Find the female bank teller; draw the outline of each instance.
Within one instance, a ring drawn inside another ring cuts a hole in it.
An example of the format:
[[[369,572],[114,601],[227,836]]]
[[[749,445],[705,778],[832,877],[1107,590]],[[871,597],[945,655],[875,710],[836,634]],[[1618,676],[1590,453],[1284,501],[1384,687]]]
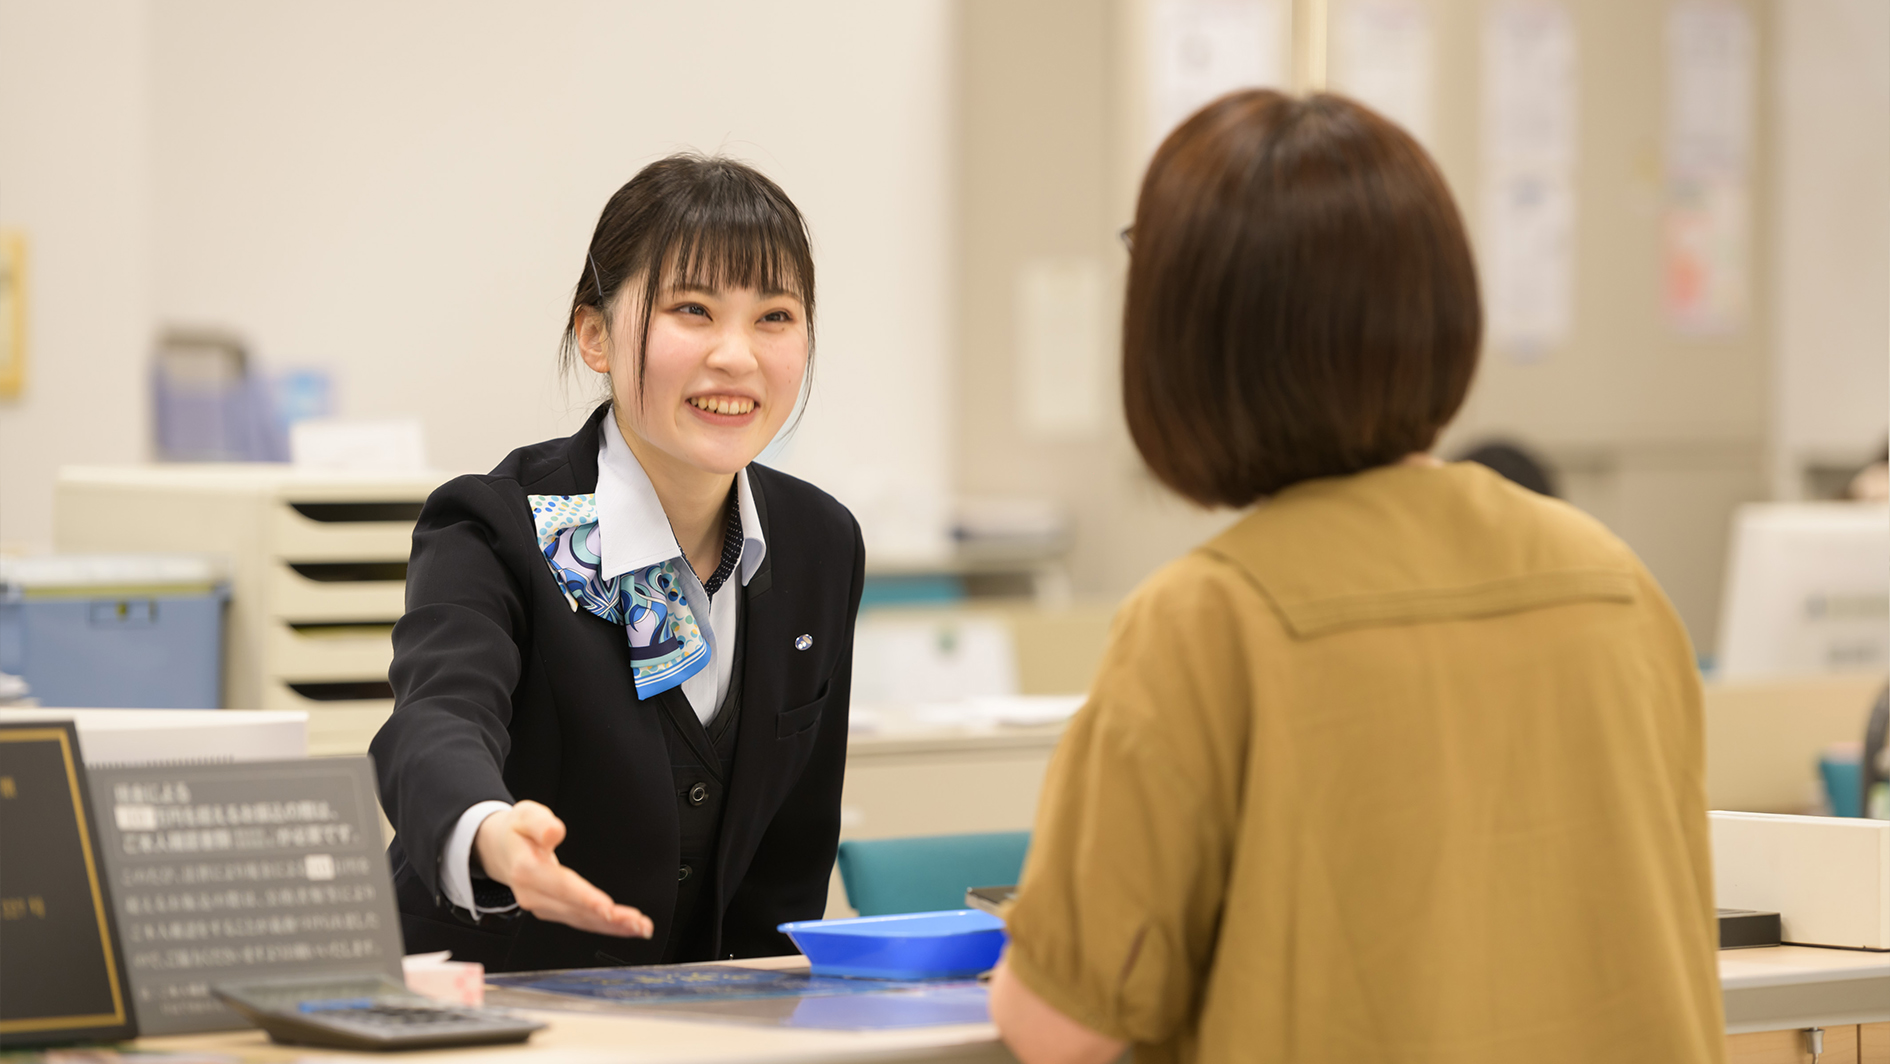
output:
[[[1387,120],[1343,98],[1254,91],[1213,102],[1172,133],[1150,162],[1134,220],[1124,323],[1123,390],[1131,434],[1152,472],[1201,504],[1253,508],[1222,534],[1153,575],[1122,607],[1093,690],[1054,754],[991,1002],[993,1018],[1021,1061],[1111,1061],[1132,1041],[1138,1061],[1713,1062],[1724,1058],[1705,798],[1700,684],[1685,631],[1658,586],[1628,548],[1588,516],[1471,463],[1441,464],[1427,454],[1466,394],[1476,364],[1481,317],[1470,248],[1445,183],[1420,146]]]
[[[862,537],[848,510],[811,485],[752,462],[787,420],[806,378],[813,336],[814,271],[801,214],[773,181],[732,160],[680,155],[649,165],[608,200],[583,261],[565,336],[565,355],[608,377],[609,397],[573,436],[516,449],[488,475],[455,478],[430,496],[415,529],[405,613],[393,632],[396,710],[372,743],[385,810],[397,833],[389,852],[408,952],[446,949],[497,971],[687,961],[793,952],[775,925],[822,914],[837,842],[854,623],[862,588]]]

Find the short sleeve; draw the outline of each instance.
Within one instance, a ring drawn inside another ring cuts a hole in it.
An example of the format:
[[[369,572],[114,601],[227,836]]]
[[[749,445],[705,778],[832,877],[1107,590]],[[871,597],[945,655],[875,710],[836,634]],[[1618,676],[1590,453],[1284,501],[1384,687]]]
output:
[[[1139,1043],[1165,1042],[1193,1018],[1210,965],[1238,820],[1251,712],[1244,662],[1240,579],[1217,561],[1194,554],[1157,574],[1120,611],[1092,691],[1053,757],[1040,804],[1024,879],[1007,917],[1011,941],[1007,964],[1017,977],[1060,1012],[1107,1036]]]

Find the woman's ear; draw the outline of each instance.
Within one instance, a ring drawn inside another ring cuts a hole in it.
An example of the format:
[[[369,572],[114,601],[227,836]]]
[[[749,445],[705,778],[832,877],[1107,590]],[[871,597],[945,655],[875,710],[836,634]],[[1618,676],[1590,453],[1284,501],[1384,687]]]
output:
[[[585,304],[574,311],[573,329],[580,357],[587,367],[600,374],[609,374],[609,332],[605,313],[594,307]]]

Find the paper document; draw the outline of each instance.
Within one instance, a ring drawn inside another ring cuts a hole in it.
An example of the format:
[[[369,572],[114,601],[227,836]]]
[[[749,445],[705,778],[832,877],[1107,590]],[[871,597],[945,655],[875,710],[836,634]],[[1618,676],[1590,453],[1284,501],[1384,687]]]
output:
[[[1746,8],[1721,0],[1687,0],[1670,8],[1667,31],[1668,71],[1667,193],[1663,221],[1664,296],[1668,321],[1681,333],[1722,334],[1739,330],[1747,317],[1750,247],[1749,161],[1754,109],[1753,34]]]
[[[1576,36],[1569,14],[1561,4],[1540,0],[1506,0],[1489,8],[1484,29],[1483,66],[1483,208],[1482,257],[1491,344],[1520,361],[1535,361],[1568,340],[1573,318],[1576,202],[1574,182],[1577,154]]]
[[[1288,5],[1280,0],[1151,0],[1147,26],[1149,151],[1153,151],[1171,130],[1205,104],[1236,89],[1284,86],[1287,80]]]
[[[1434,67],[1431,23],[1427,7],[1418,0],[1347,0],[1332,10],[1332,83],[1334,90],[1358,100],[1401,126],[1420,142],[1429,143],[1432,133]]]

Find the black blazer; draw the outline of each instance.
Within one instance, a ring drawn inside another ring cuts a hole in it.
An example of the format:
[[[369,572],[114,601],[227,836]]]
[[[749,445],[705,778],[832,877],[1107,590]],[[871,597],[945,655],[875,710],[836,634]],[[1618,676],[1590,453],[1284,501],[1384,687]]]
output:
[[[637,699],[624,627],[569,607],[538,547],[527,494],[586,494],[596,490],[600,425],[606,404],[573,436],[515,450],[488,475],[458,477],[431,494],[417,523],[407,581],[407,610],[393,632],[395,712],[371,743],[385,811],[398,835],[388,851],[408,952],[443,949],[498,971],[660,962],[676,899],[679,840],[677,802],[658,704]],[[752,464],[748,473],[767,546],[765,559],[747,586],[738,742],[712,879],[721,916],[714,957],[792,954],[778,923],[822,915],[837,844],[846,741],[854,622],[862,591],[864,551],[858,524],[838,501],[801,480]],[[523,914],[474,922],[444,899],[438,879],[438,855],[461,814],[473,803],[534,799],[550,807],[568,827],[558,858],[621,903],[637,907],[655,921],[652,941],[595,935]]]

